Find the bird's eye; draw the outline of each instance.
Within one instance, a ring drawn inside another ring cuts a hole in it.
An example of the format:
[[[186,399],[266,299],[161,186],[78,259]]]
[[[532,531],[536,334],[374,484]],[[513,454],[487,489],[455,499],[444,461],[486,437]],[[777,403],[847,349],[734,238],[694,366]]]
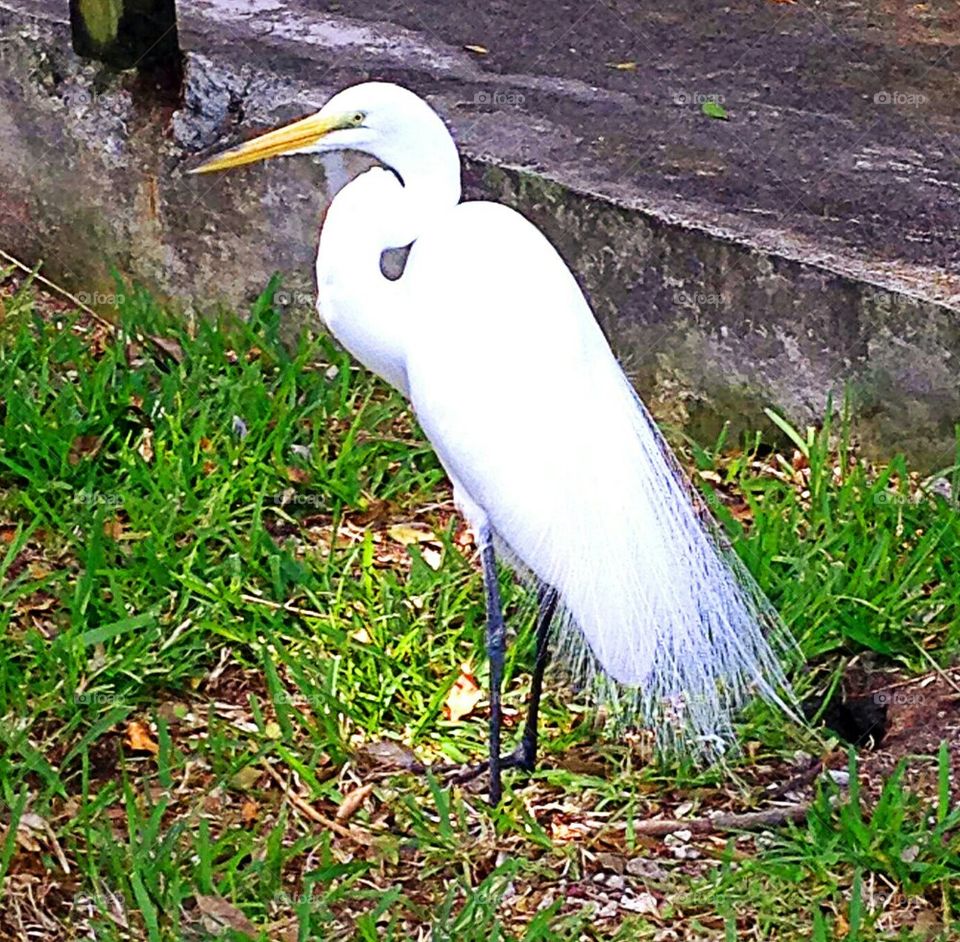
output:
[[[353,115],[353,123],[358,126],[362,124],[365,116],[362,112],[358,112]]]

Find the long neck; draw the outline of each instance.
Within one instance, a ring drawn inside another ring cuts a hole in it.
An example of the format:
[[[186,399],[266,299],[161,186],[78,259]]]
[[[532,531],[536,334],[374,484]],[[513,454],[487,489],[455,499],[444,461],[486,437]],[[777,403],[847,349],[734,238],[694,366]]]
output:
[[[403,185],[402,191],[394,201],[389,219],[381,217],[379,226],[386,240],[383,249],[410,245],[438,215],[455,207],[461,199],[461,173],[459,156],[454,141],[440,117],[422,100],[414,99],[403,116],[403,132],[387,135],[369,150],[384,165],[396,173]]]
[[[371,151],[390,171],[378,167],[359,176],[338,193],[328,211],[321,234],[317,270],[319,312],[334,335],[359,360],[398,389],[407,394],[405,363],[405,296],[403,279],[393,283],[382,274],[381,260],[384,250],[411,245],[439,216],[457,206],[461,194],[459,157],[453,141],[439,117],[424,103],[417,98],[418,110],[404,116],[404,134],[385,135]]]

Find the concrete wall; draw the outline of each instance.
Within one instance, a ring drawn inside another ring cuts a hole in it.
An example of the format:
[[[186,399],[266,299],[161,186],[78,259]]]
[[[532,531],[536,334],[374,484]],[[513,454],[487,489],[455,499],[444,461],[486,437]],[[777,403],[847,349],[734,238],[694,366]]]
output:
[[[185,51],[183,88],[160,90],[136,73],[116,73],[72,55],[65,5],[48,0],[0,0],[0,245],[30,262],[43,258],[47,272],[96,304],[110,306],[113,267],[183,307],[246,304],[276,270],[285,274],[283,299],[291,327],[313,319],[312,269],[318,228],[328,196],[368,162],[357,156],[276,161],[231,174],[196,178],[183,175],[203,151],[315,109],[339,86],[371,75],[400,81],[427,95],[449,122],[463,149],[467,196],[499,199],[514,205],[541,226],[574,269],[616,350],[657,414],[707,440],[729,418],[737,429],[763,425],[762,408],[772,405],[800,424],[820,417],[829,397],[853,393],[859,432],[868,448],[884,454],[903,449],[931,468],[952,459],[953,424],[960,420],[958,308],[950,292],[924,290],[923,280],[883,278],[851,258],[799,253],[757,237],[741,210],[727,218],[678,199],[643,200],[643,193],[601,193],[569,168],[581,158],[590,172],[601,176],[595,151],[577,140],[577,115],[566,106],[589,98],[573,78],[556,79],[549,114],[507,106],[490,110],[462,107],[543,79],[481,75],[462,49],[423,41],[410,29],[372,26],[307,12],[294,2],[295,27],[285,32],[256,11],[277,11],[273,0],[237,5],[224,0],[180,3],[180,32]],[[610,91],[606,102],[621,102],[621,92]]]

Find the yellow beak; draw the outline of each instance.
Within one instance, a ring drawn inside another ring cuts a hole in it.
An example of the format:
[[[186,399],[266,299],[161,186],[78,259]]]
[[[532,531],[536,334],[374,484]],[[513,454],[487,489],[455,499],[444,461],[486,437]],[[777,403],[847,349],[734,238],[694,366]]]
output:
[[[188,171],[192,174],[206,173],[235,167],[291,152],[309,146],[331,131],[343,126],[338,118],[322,117],[318,114],[314,114],[277,129],[264,134],[209,159],[198,167]]]

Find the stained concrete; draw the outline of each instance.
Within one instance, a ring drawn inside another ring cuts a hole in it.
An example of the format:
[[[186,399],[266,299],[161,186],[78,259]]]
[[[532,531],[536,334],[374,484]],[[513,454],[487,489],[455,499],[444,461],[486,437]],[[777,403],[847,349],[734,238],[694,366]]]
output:
[[[318,107],[337,87],[369,77],[398,81],[424,94],[447,119],[464,155],[468,196],[502,198],[542,226],[576,272],[617,351],[657,413],[705,438],[727,417],[742,428],[756,424],[764,406],[777,407],[802,424],[849,390],[857,406],[859,435],[877,451],[906,450],[930,468],[951,459],[953,424],[960,419],[958,246],[960,17],[955,4],[902,5],[884,0],[837,5],[686,2],[667,11],[654,2],[570,4],[531,0],[465,9],[436,0],[372,5],[348,0],[325,5],[306,0],[196,0],[178,5],[186,74],[182,93],[171,99],[131,73],[114,74],[72,56],[62,5],[51,0],[0,0],[0,242],[32,259],[45,256],[52,272],[89,295],[109,292],[109,264],[183,303],[242,303],[261,289],[270,271],[283,271],[290,323],[312,318],[310,277],[317,228],[327,196],[367,162],[360,157],[280,161],[213,178],[184,177],[201,153]],[[728,121],[704,115],[704,102],[722,104]]]

